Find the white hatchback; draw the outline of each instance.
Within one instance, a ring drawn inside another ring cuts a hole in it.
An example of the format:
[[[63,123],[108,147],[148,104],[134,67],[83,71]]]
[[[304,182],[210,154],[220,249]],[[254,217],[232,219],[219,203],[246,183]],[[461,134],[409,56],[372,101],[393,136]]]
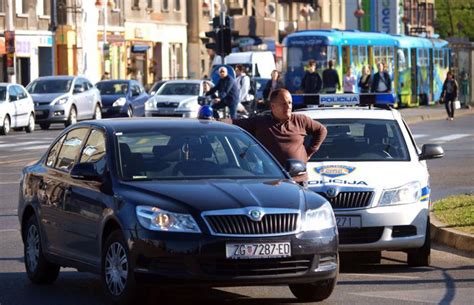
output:
[[[20,130],[23,128],[29,133],[33,131],[35,127],[35,121],[34,104],[30,95],[21,84],[0,83],[0,135],[7,135],[11,129]]]
[[[328,200],[331,204],[336,216],[339,233],[339,250],[343,252],[362,252],[359,257],[371,257],[372,262],[380,262],[380,251],[384,250],[405,251],[408,255],[408,264],[412,266],[427,266],[430,262],[430,228],[429,221],[430,189],[428,168],[425,160],[442,157],[444,153],[440,145],[426,144],[419,150],[408,127],[397,110],[365,107],[321,107],[314,110],[309,110],[302,112],[325,125],[328,131],[327,137],[316,154],[311,157],[307,164],[308,178],[308,187]]]

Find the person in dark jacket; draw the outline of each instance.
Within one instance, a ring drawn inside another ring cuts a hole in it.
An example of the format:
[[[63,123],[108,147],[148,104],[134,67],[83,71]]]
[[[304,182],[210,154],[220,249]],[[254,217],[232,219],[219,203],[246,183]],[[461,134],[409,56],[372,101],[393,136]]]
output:
[[[322,79],[316,71],[317,68],[315,60],[309,60],[307,70],[304,75],[302,80],[301,87],[304,93],[305,94],[309,94],[308,96],[304,96],[304,105],[313,104],[318,104],[318,97],[313,94],[319,94],[322,86]]]
[[[331,94],[336,93],[337,90],[341,88],[341,85],[338,73],[337,72],[334,68],[334,62],[330,59],[328,63],[328,68],[323,71],[323,75],[322,79],[323,83],[323,89],[325,93]]]
[[[390,93],[391,91],[391,79],[389,74],[384,69],[384,67],[383,63],[378,63],[377,68],[378,68],[378,72],[374,75],[372,85],[370,90],[374,93]]]
[[[371,72],[369,66],[367,65],[368,66],[364,66],[362,70],[362,75],[359,80],[358,85],[361,94],[362,93],[369,93],[371,88],[372,80]]]
[[[239,89],[235,80],[228,75],[228,70],[224,67],[222,67],[218,70],[220,78],[216,86],[214,87],[206,93],[206,96],[215,96],[216,90],[220,97],[215,99],[216,103],[212,105],[214,112],[214,118],[219,118],[218,110],[227,107],[229,108],[229,113],[231,118],[235,120],[237,112],[237,108],[239,101]]]
[[[270,109],[269,98],[271,94],[272,91],[279,89],[284,88],[284,85],[281,79],[281,72],[277,70],[273,70],[271,74],[271,79],[266,83],[262,94],[263,96],[263,101],[259,102],[258,101],[257,108],[259,111],[269,110]]]
[[[448,71],[447,74],[446,78],[443,84],[441,96],[441,99],[444,101],[446,110],[448,116],[447,120],[451,120],[451,122],[454,118],[454,110],[455,112],[454,101],[456,100],[458,93],[458,85],[455,79],[454,78],[454,74],[450,71]]]

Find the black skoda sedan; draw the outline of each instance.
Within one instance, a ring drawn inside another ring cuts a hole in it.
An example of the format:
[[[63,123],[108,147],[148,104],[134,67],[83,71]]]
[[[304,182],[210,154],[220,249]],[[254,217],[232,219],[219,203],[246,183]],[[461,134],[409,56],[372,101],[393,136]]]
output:
[[[114,303],[133,303],[140,283],[178,284],[220,286],[274,285],[287,284],[298,299],[308,301],[322,300],[329,297],[335,287],[338,268],[338,235],[331,206],[325,199],[295,183],[291,178],[305,170],[304,163],[290,160],[286,170],[249,134],[235,126],[213,121],[141,118],[92,121],[79,123],[63,131],[39,161],[23,170],[20,185],[19,212],[27,274],[33,283],[52,283],[57,277],[61,266],[100,274],[106,295]]]

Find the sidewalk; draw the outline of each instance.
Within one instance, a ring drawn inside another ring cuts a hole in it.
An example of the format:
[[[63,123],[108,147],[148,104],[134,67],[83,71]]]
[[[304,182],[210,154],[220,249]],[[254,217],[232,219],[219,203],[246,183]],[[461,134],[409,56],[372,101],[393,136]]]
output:
[[[403,108],[399,110],[407,124],[412,124],[428,120],[438,120],[442,119],[443,121],[447,116],[446,111],[444,105],[437,104],[432,106],[421,106],[414,108]],[[455,110],[455,118],[461,116],[470,114],[474,114],[474,107],[470,109],[464,108]]]

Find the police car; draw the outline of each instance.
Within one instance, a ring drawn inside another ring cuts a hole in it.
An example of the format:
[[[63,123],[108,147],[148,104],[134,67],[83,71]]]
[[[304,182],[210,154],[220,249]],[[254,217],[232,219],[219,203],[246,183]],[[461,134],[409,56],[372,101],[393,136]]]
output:
[[[429,223],[430,189],[428,168],[425,160],[443,157],[444,153],[441,146],[433,144],[426,144],[419,150],[407,125],[398,111],[389,107],[390,103],[380,97],[375,105],[360,106],[359,95],[348,95],[328,96],[321,95],[319,108],[305,109],[303,113],[327,126],[328,135],[317,153],[312,156],[307,165],[309,188],[327,199],[331,204],[336,215],[339,234],[340,252],[365,252],[360,255],[370,257],[369,253],[375,255],[375,262],[380,262],[380,251],[385,250],[403,251],[407,253],[408,266],[428,266],[430,262],[430,228]]]

